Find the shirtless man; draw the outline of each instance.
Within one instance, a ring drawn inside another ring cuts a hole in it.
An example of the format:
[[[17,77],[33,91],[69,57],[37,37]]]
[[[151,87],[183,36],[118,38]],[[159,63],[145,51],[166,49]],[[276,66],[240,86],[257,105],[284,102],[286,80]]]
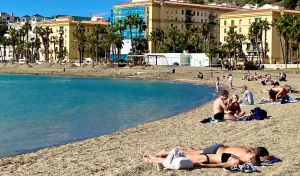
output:
[[[219,96],[215,101],[213,107],[214,115],[214,119],[219,120],[224,120],[224,112],[227,111],[228,111],[228,109],[226,105],[225,100],[227,100],[229,93],[227,90],[223,90],[219,95]]]

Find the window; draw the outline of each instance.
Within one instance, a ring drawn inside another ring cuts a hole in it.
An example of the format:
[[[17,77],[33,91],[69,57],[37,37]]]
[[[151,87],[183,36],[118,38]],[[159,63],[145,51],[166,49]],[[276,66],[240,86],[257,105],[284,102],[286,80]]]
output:
[[[240,18],[239,23],[240,26],[242,24],[242,20]]]
[[[173,27],[173,24],[171,24],[171,27]]]
[[[182,15],[184,15],[184,10],[182,10]]]
[[[235,21],[233,20],[231,20],[231,26],[234,26],[235,24],[234,25]]]
[[[249,19],[249,24],[251,24],[251,19]]]
[[[224,29],[224,33],[228,32],[227,31],[225,27]]]
[[[201,23],[203,23],[203,19],[201,19]]]
[[[197,12],[197,16],[199,16],[199,12]]]
[[[224,26],[228,25],[227,24],[226,20],[224,20]]]
[[[239,33],[243,32],[242,31],[241,27],[240,29],[239,27]]]
[[[207,21],[207,19],[205,19],[205,24]]]
[[[203,16],[203,13],[201,11],[201,16]]]
[[[255,23],[259,23],[261,20],[260,18],[255,18]]]

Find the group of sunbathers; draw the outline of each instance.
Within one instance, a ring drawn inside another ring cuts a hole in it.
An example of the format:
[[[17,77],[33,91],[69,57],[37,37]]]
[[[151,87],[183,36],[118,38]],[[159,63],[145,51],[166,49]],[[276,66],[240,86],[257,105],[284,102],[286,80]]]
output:
[[[235,120],[245,115],[245,111],[241,110],[240,106],[240,102],[249,105],[254,104],[254,102],[253,95],[251,91],[247,89],[247,86],[243,86],[244,94],[242,98],[240,100],[238,95],[234,93],[230,99],[228,99],[229,93],[226,89],[221,92],[219,92],[219,96],[214,102],[213,108],[214,112],[214,120],[221,120],[219,121],[228,120]]]
[[[228,146],[220,144],[215,144],[211,146],[204,149],[205,150],[185,149],[179,150],[181,154],[180,156],[183,157],[183,156],[190,160],[194,167],[209,168],[226,168],[238,165],[240,164],[251,163],[254,165],[259,166],[262,160],[268,160],[272,157],[266,148],[262,147],[253,148],[249,147],[241,146]],[[152,164],[158,167],[159,170],[163,168],[169,168],[169,165],[165,161],[168,156],[171,155],[171,151],[163,150],[154,155],[147,154],[141,157],[144,162]],[[187,169],[186,167],[181,169]]]

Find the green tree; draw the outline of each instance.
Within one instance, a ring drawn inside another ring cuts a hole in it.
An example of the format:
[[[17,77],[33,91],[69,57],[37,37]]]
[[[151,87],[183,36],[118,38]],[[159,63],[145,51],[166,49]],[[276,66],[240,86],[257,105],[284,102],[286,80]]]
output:
[[[263,59],[266,59],[267,53],[267,31],[271,29],[270,28],[271,24],[266,20],[262,20],[261,22],[260,20],[260,25],[261,29],[264,33],[264,48],[262,44],[261,46],[262,46],[263,55],[262,53]]]
[[[286,67],[287,67],[287,63],[289,62],[289,48],[290,50],[289,44],[289,40],[290,40],[292,36],[293,24],[297,23],[297,17],[293,15],[285,13],[283,13],[275,22],[275,26],[280,37],[280,42],[283,56]],[[282,40],[284,41],[284,45],[283,46]]]
[[[124,19],[124,25],[127,26],[128,26],[130,34],[131,48],[132,53],[134,53],[134,49],[133,34],[133,29],[136,25],[137,26],[138,21],[139,17],[139,15],[137,14],[132,14],[128,16]]]
[[[73,33],[74,40],[73,41],[74,47],[78,49],[79,55],[79,60],[80,66],[83,62],[83,56],[85,48],[85,47],[87,40],[85,33],[85,26],[84,28],[83,24],[79,23],[76,27],[74,32]]]
[[[218,48],[217,43],[212,41],[213,42],[210,42],[205,52],[206,52],[206,54],[210,59],[209,63],[211,67],[212,62],[212,58],[216,56],[217,56],[217,55],[219,52]]]
[[[45,28],[41,28],[39,32],[40,37],[42,38],[42,42],[44,47],[45,60],[48,64],[49,62],[49,51],[50,43],[50,39],[49,37],[52,32],[53,34],[52,28],[47,27]]]
[[[8,31],[9,38],[10,42],[11,47],[12,45],[13,53],[13,57],[15,60],[16,56],[16,49],[18,42],[18,33],[16,29],[12,28],[11,27]]]
[[[165,36],[165,35],[164,31],[160,28],[156,28],[155,30],[151,32],[149,36],[149,40],[153,42],[154,48],[154,53],[158,52],[157,51],[157,45],[164,40]]]
[[[25,50],[25,63],[28,63],[30,47],[29,46],[29,33],[32,29],[32,28],[31,24],[27,21],[25,23],[21,28],[23,30],[26,37]]]

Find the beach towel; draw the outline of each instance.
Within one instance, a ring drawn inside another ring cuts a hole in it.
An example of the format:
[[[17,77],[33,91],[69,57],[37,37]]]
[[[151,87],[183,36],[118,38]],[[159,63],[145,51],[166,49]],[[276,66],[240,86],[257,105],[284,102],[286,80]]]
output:
[[[254,104],[260,104],[261,105],[262,104],[275,105],[281,104],[281,102],[259,102]]]
[[[224,169],[225,171],[236,172],[240,172],[251,173],[257,171],[256,167],[251,163],[245,163],[247,164],[238,165],[230,167]]]
[[[274,156],[272,156],[271,159],[267,160],[262,160],[261,163],[262,166],[269,165],[271,165],[275,163],[283,161],[279,158]]]
[[[182,153],[176,148],[175,148],[173,149],[172,149],[167,157],[163,162],[162,165],[163,163],[164,168],[169,169],[176,169],[174,170],[183,169],[189,169],[193,168],[193,164],[192,161],[185,157],[186,156]]]

